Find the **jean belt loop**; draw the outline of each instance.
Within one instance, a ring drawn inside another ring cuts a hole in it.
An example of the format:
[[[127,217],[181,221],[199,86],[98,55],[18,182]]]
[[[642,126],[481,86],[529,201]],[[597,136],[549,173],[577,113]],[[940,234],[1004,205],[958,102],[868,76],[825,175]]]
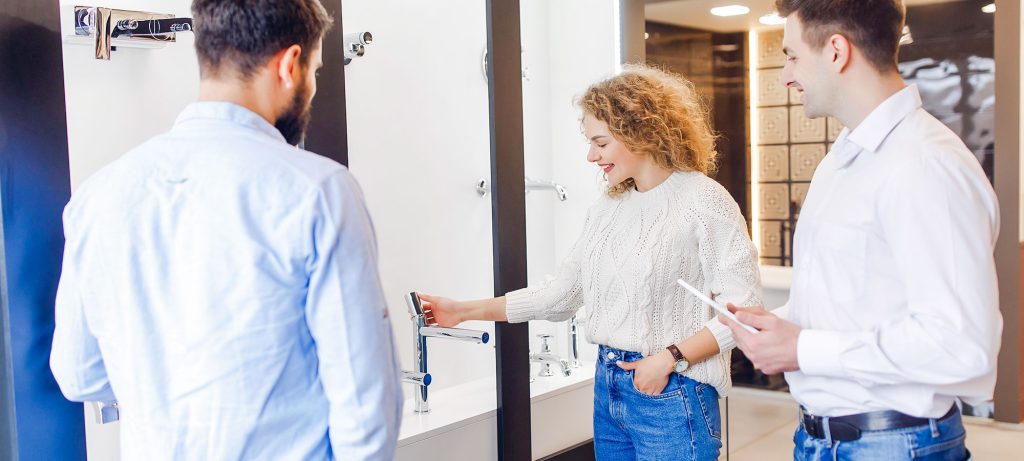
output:
[[[929,426],[931,430],[931,434],[932,438],[938,438],[940,435],[940,433],[937,422],[937,419],[933,418],[929,418]]]
[[[822,418],[821,424],[824,434],[825,441],[827,447],[831,449],[833,443],[830,428],[830,417],[826,416]]]

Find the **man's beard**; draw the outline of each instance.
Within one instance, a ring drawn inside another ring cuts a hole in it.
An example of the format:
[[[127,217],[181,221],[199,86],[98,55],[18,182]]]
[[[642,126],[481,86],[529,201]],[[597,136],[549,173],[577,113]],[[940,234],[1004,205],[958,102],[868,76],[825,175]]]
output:
[[[295,93],[292,103],[286,112],[278,117],[275,126],[280,132],[289,144],[297,146],[303,141],[311,118],[311,105],[309,101],[309,87],[307,83],[302,83]]]

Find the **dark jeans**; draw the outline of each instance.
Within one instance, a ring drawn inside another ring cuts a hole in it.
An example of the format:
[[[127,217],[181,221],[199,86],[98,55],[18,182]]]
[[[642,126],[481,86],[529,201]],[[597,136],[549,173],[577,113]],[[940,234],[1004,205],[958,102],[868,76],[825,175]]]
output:
[[[645,394],[636,389],[633,383],[633,372],[620,369],[614,362],[618,360],[629,362],[640,360],[643,355],[600,346],[596,369],[594,395],[594,438],[596,459],[600,461],[682,461],[717,460],[722,446],[718,393],[714,387],[673,373],[662,394],[654,396]]]

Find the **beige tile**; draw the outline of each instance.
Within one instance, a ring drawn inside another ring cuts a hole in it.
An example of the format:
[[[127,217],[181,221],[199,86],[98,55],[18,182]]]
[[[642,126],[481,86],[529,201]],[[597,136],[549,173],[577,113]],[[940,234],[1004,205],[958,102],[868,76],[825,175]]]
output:
[[[770,221],[762,221],[760,226],[761,242],[761,247],[759,253],[761,257],[771,257],[776,258],[782,256],[781,252],[782,236],[782,228],[780,222]]]
[[[811,181],[814,171],[826,154],[826,144],[816,143],[814,144],[805,144],[793,145],[790,147],[791,163],[791,176],[793,181]]]
[[[758,71],[758,106],[775,106],[786,105],[789,98],[789,90],[782,84],[781,78],[782,69],[766,69]]]
[[[789,142],[789,115],[786,107],[777,107],[773,108],[757,108],[760,131],[759,129],[759,142],[763,144],[781,144]]]
[[[781,67],[785,66],[785,56],[783,52],[783,29],[759,33],[758,36],[758,68]]]
[[[767,182],[786,181],[790,180],[790,152],[788,146],[760,146],[758,150],[760,151],[759,181]]]
[[[762,219],[785,219],[789,218],[789,189],[787,184],[762,184],[758,185],[760,192],[760,215]]]
[[[789,122],[790,132],[790,141],[793,143],[802,143],[825,142],[827,134],[825,118],[820,118],[812,119],[807,117],[803,106],[792,106],[790,109],[790,118]]]

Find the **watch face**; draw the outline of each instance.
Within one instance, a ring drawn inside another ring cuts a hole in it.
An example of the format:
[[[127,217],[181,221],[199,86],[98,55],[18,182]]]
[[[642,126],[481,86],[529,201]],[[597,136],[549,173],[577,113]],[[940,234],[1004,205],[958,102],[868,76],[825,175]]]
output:
[[[685,360],[678,360],[675,365],[674,370],[677,373],[682,373],[687,369],[689,365],[687,361]]]

